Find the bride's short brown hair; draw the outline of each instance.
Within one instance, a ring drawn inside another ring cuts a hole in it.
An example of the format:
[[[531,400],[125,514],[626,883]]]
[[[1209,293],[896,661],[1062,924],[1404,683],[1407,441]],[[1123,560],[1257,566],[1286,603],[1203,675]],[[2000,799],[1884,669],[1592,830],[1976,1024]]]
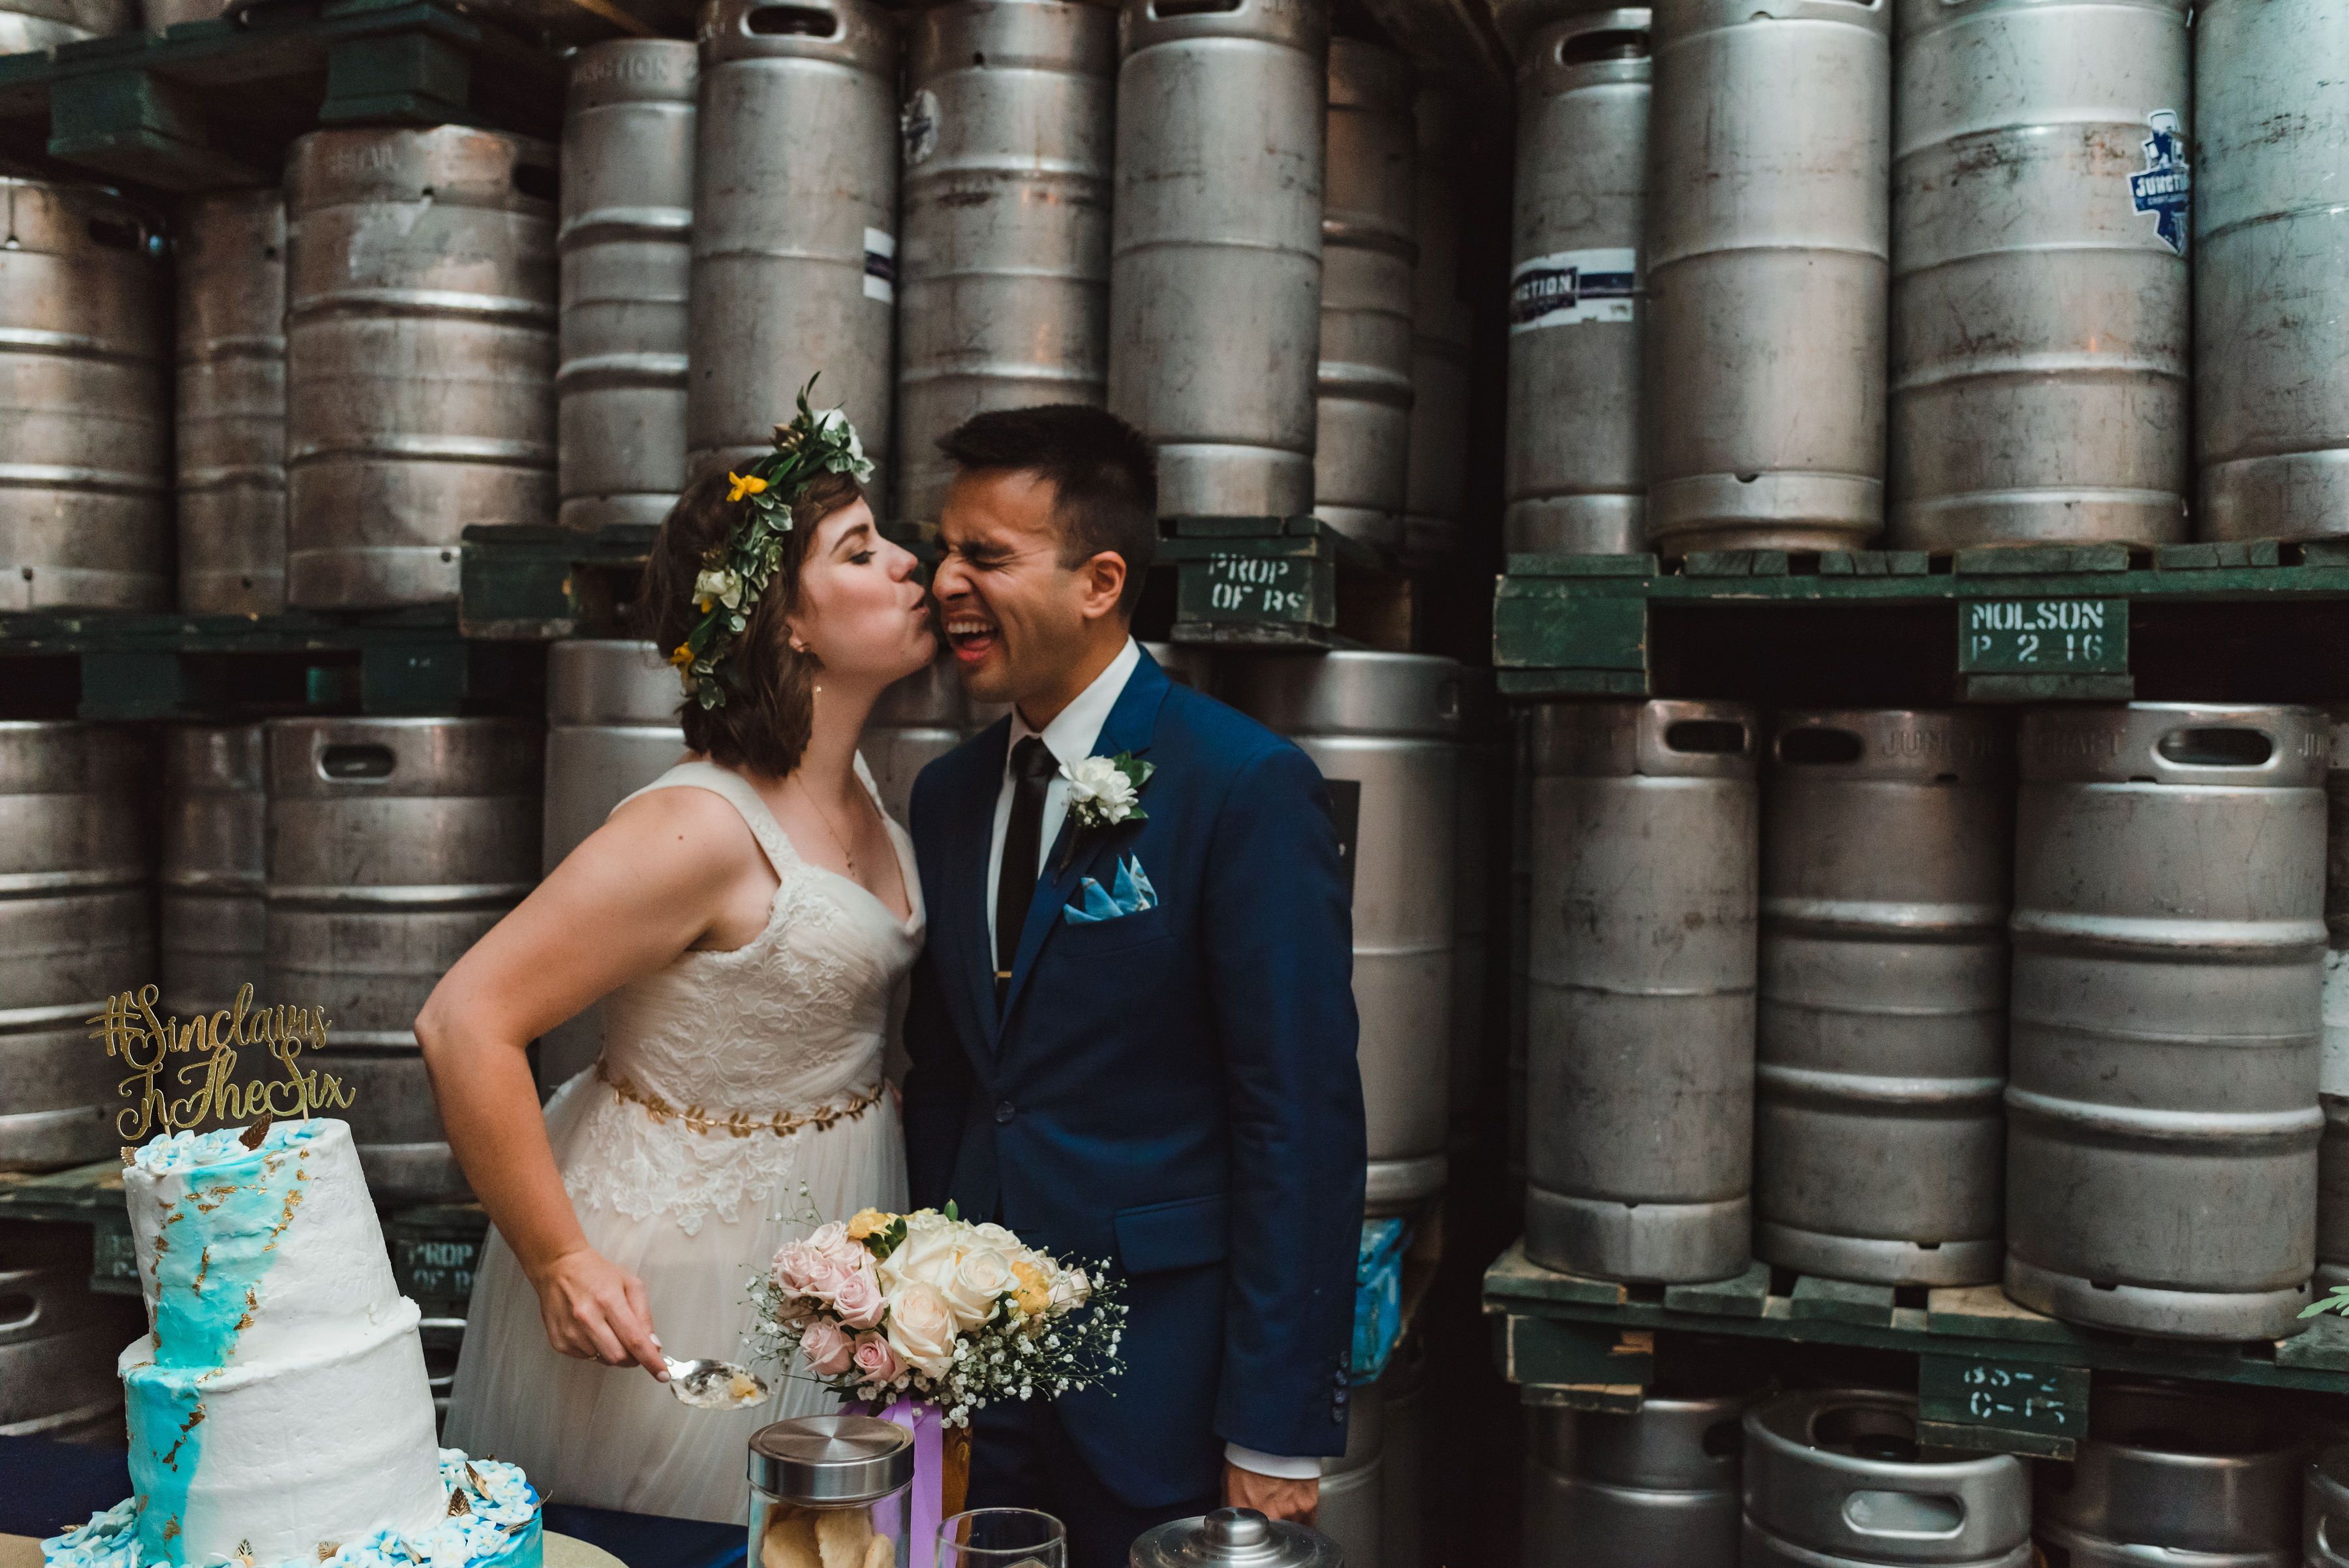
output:
[[[821,521],[863,498],[862,487],[849,475],[826,472],[814,479],[792,505],[792,521],[774,576],[754,607],[733,651],[720,668],[728,701],[709,710],[690,700],[680,702],[680,720],[687,746],[718,763],[779,778],[794,769],[810,738],[818,658],[792,649],[786,618],[796,603],[802,563]],[[640,634],[650,639],[664,656],[682,643],[700,614],[692,591],[708,556],[742,514],[746,503],[729,501],[730,477],[721,469],[688,485],[663,521],[651,548],[634,618]]]

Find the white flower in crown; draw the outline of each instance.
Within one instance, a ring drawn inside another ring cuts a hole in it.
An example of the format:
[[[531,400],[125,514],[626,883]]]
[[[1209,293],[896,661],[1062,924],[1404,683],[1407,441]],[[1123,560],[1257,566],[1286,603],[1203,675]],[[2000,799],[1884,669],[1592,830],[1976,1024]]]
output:
[[[1091,756],[1060,767],[1060,774],[1069,784],[1069,814],[1078,827],[1085,829],[1112,826],[1129,820],[1148,820],[1137,803],[1139,793],[1155,768],[1126,753],[1114,757]]]
[[[721,603],[730,609],[740,609],[744,587],[741,577],[734,571],[723,568],[706,568],[697,576],[693,596],[706,607],[710,600]]]

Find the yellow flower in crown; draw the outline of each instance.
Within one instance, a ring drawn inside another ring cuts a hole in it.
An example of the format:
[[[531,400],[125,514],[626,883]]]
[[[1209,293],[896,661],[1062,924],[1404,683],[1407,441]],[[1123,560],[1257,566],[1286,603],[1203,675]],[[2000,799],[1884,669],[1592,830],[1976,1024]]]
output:
[[[895,1216],[875,1209],[868,1208],[859,1211],[847,1222],[846,1234],[849,1240],[860,1241],[887,1228]]]
[[[667,662],[673,667],[680,667],[688,664],[694,659],[689,646],[681,643],[668,656]]]
[[[739,503],[747,495],[753,495],[764,493],[769,487],[767,481],[755,475],[748,476],[738,475],[730,471],[728,474],[731,486],[728,499],[730,503]]]

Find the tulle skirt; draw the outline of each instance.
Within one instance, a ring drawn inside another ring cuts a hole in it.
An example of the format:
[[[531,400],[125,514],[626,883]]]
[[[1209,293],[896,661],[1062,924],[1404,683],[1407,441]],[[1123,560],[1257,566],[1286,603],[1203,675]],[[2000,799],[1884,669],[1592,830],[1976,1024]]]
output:
[[[638,1366],[615,1367],[558,1355],[547,1344],[536,1293],[503,1240],[492,1231],[479,1264],[443,1440],[450,1446],[520,1465],[544,1499],[709,1521],[748,1521],[747,1444],[751,1433],[772,1421],[833,1411],[839,1400],[799,1368],[758,1367],[777,1392],[759,1406],[738,1411],[703,1411],[685,1406]],[[843,1220],[866,1206],[902,1210],[907,1196],[903,1139],[892,1098],[885,1092],[879,1104],[854,1119],[778,1139],[792,1166],[772,1201],[743,1204],[736,1222],[711,1214],[691,1236],[667,1213],[638,1220],[605,1209],[582,1208],[579,1217],[590,1246],[642,1279],[656,1332],[669,1356],[750,1360],[751,1311],[745,1289],[783,1243],[806,1234],[803,1212]],[[549,1135],[561,1169],[581,1153],[576,1135],[593,1097],[589,1083],[574,1079],[546,1108]]]

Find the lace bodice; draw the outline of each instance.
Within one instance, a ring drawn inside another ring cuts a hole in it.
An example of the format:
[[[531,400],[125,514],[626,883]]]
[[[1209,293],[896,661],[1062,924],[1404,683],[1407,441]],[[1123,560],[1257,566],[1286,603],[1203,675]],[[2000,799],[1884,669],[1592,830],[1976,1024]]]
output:
[[[880,1090],[884,1047],[896,993],[922,943],[925,915],[909,839],[896,823],[887,823],[913,911],[904,923],[858,883],[801,859],[757,792],[737,775],[706,761],[678,764],[646,789],[696,786],[723,796],[740,811],[780,878],[767,926],[746,947],[720,951],[687,950],[662,971],[616,991],[605,1002],[601,1069],[566,1084],[557,1099],[585,1095],[593,1101],[564,1176],[574,1202],[641,1220],[668,1212],[692,1235],[711,1211],[734,1223],[746,1199],[761,1206],[791,1194],[799,1149],[828,1129],[808,1125],[780,1135],[771,1128],[778,1113],[835,1111]],[[874,784],[860,756],[855,766],[869,793]]]

